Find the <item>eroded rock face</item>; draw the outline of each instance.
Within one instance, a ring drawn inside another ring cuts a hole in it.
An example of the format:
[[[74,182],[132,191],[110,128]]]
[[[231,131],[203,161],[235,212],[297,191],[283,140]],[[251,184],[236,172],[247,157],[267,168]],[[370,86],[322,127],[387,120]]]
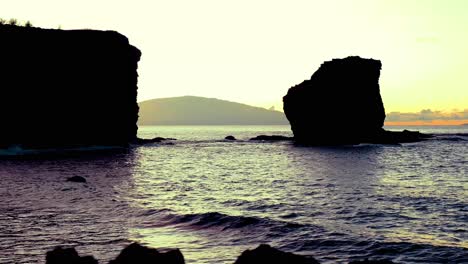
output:
[[[0,65],[0,121],[2,129],[0,131],[0,147],[5,148],[12,145],[19,145],[25,148],[45,148],[96,145],[125,145],[136,139],[138,114],[137,95],[137,64],[141,55],[138,49],[130,45],[126,37],[116,32],[110,31],[80,30],[59,30],[19,27],[2,24],[0,28],[0,57],[2,61]]]
[[[290,123],[296,142],[318,145],[358,144],[367,138],[371,138],[382,130],[385,117],[385,112],[379,88],[379,77],[382,64],[379,60],[365,59],[358,57],[349,57],[344,59],[335,59],[323,63],[310,79],[289,89],[287,95],[283,97],[284,111]]]

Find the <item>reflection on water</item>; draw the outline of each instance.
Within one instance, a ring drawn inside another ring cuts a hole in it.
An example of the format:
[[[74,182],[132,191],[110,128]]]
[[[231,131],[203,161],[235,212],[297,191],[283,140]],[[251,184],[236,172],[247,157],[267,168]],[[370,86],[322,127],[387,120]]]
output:
[[[57,245],[77,246],[80,251],[85,253],[94,254],[98,257],[113,257],[120,249],[119,245],[127,244],[129,222],[127,217],[121,217],[132,213],[125,200],[118,194],[133,187],[131,182],[136,156],[132,153],[110,156],[96,156],[85,158],[57,159],[47,159],[9,160],[0,162],[0,172],[2,183],[0,187],[0,232],[2,240],[0,263],[35,263],[44,259],[44,253]],[[83,176],[88,180],[86,184],[67,182],[67,178],[76,175]]]
[[[129,153],[85,158],[0,161],[2,181],[0,188],[0,236],[7,242],[0,245],[0,252],[7,252],[0,259],[0,263],[27,263],[42,260],[44,252],[56,245],[75,245],[82,254],[93,254],[103,263],[116,256],[122,247],[132,241],[138,241],[154,247],[179,247],[189,263],[232,263],[242,250],[267,242],[284,250],[313,255],[324,263],[342,262],[349,259],[382,256],[406,263],[423,263],[429,260],[442,263],[448,259],[461,261],[467,254],[467,189],[468,185],[466,152],[467,140],[437,140],[400,146],[363,145],[351,147],[299,147],[287,142],[276,143],[252,142],[246,139],[261,134],[291,135],[288,126],[267,127],[167,127],[142,129],[141,134],[145,137],[161,136],[179,138],[174,144],[156,144],[133,148]],[[66,182],[66,178],[76,175],[83,176],[89,181],[85,184]],[[221,139],[231,133],[240,141],[230,142]]]

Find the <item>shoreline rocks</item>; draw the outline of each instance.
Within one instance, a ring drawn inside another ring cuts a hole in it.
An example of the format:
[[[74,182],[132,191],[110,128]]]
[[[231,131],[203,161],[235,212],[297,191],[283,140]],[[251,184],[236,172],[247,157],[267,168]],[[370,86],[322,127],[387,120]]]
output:
[[[261,141],[289,141],[295,139],[292,137],[290,137],[278,135],[260,135],[250,139],[252,141],[256,140]]]
[[[76,250],[73,248],[66,248],[58,247],[53,250],[46,253],[46,264],[98,264],[98,262],[94,257],[90,256],[86,256],[80,257]]]
[[[151,264],[155,263],[166,264],[184,264],[185,262],[184,258],[182,254],[179,249],[170,250],[162,253],[155,249],[143,246],[137,243],[132,243],[132,244],[123,249],[116,259],[109,262],[109,264]]]
[[[156,138],[146,139],[140,138],[136,138],[133,142],[133,144],[141,145],[153,143],[160,143],[164,141],[175,141],[178,139],[173,138],[155,137]]]
[[[275,263],[282,264],[319,264],[319,262],[312,257],[299,255],[287,252],[284,252],[265,244],[262,244],[256,248],[252,250],[247,250],[242,253],[233,264],[258,264],[262,263],[275,264]]]
[[[132,243],[121,251],[117,257],[108,264],[151,264],[155,263],[162,264],[185,264],[185,260],[182,252],[178,249],[173,249],[163,252],[159,250],[143,246],[137,243]],[[246,250],[235,260],[234,264],[320,264],[317,260],[311,256],[300,255],[288,252],[281,251],[266,244],[260,244],[257,248],[250,250]],[[74,248],[64,248],[58,247],[46,253],[46,264],[96,264],[99,262],[91,256],[80,257]],[[389,260],[366,260],[355,260],[350,262],[350,264],[394,264]]]

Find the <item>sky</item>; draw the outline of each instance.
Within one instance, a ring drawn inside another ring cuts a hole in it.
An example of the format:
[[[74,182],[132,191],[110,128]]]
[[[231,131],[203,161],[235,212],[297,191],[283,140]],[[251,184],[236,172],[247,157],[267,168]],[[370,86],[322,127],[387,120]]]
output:
[[[34,26],[49,28],[115,30],[127,36],[131,44],[139,48],[143,53],[139,66],[139,101],[156,98],[189,95],[211,97],[268,108],[274,105],[277,110],[282,109],[282,98],[290,87],[310,78],[323,61],[354,55],[381,60],[383,64],[380,81],[380,88],[387,113],[426,113],[430,111],[448,117],[455,113],[461,113],[457,120],[468,120],[468,15],[468,1],[460,0],[299,0],[238,0],[234,1],[212,0],[173,0],[169,1],[147,0],[120,1],[116,0],[83,0],[77,1],[55,0],[0,0],[0,17],[6,19],[15,18],[23,22],[30,20]]]

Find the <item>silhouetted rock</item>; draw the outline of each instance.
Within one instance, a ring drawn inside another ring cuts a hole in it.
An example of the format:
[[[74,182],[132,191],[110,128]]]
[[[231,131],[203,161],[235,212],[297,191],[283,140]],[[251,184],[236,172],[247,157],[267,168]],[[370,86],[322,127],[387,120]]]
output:
[[[85,183],[87,182],[85,178],[80,176],[74,176],[67,178],[67,181],[72,182]]]
[[[277,135],[260,135],[250,139],[251,140],[269,141],[287,141],[292,140],[295,138],[285,136]]]
[[[234,136],[230,135],[228,136],[227,137],[226,135],[225,140],[236,140],[236,138]]]
[[[432,137],[432,135],[426,134],[421,133],[417,131],[411,131],[407,130],[399,131],[389,131],[381,129],[377,134],[367,140],[367,142],[372,143],[391,144],[404,143],[415,142],[430,138]]]
[[[46,264],[96,264],[99,262],[91,256],[86,256],[80,257],[74,248],[64,248],[58,247],[53,250],[46,253]]]
[[[173,141],[178,139],[172,138],[166,138],[160,137],[156,137],[151,139],[146,139],[138,138],[132,143],[137,144],[144,144],[155,143],[159,143],[165,141]]]
[[[365,259],[367,260],[352,261],[348,263],[351,264],[393,264],[395,263],[389,260],[369,260]]]
[[[418,141],[425,138],[422,134],[415,132],[390,132],[383,130],[385,115],[384,107],[380,93],[379,82],[380,71],[382,65],[380,61],[371,59],[365,59],[358,57],[349,57],[344,59],[335,59],[323,63],[310,79],[289,89],[287,95],[283,97],[284,111],[291,125],[295,140],[300,143],[315,145],[335,145],[369,143],[393,143]]]
[[[268,245],[263,244],[253,250],[247,250],[242,253],[237,259],[234,264],[318,264],[319,262],[313,258],[309,256],[303,256],[281,251],[272,247]]]
[[[138,49],[130,45],[126,37],[114,31],[74,30],[60,30],[0,25],[0,55],[2,63],[0,65],[0,99],[0,117],[2,128],[0,132],[0,149],[13,145],[19,145],[25,148],[56,148],[97,145],[114,146],[125,146],[136,139],[138,114],[137,93],[137,64],[141,55]]]
[[[163,264],[185,264],[184,258],[180,250],[176,249],[164,253],[160,253],[158,250],[139,245],[138,243],[133,243],[124,249],[123,249],[119,255],[116,259],[109,262],[109,264],[154,264],[158,263]]]

